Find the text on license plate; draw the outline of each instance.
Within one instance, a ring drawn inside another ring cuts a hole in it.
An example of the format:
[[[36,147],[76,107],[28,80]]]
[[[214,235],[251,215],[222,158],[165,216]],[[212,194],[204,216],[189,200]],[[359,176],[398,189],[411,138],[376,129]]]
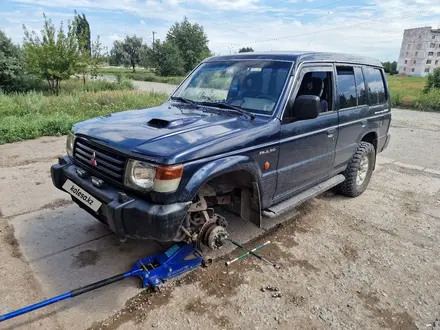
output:
[[[102,203],[94,197],[80,187],[75,184],[69,180],[66,180],[66,181],[62,187],[65,190],[77,199],[81,201],[84,204],[96,212],[97,212],[100,207]]]

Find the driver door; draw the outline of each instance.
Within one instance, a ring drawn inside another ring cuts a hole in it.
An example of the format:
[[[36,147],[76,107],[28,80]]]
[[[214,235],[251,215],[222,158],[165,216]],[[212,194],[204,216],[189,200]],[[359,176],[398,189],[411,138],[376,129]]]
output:
[[[292,92],[291,97],[295,99],[300,95],[315,95],[321,98],[322,111],[317,118],[308,120],[296,121],[292,114],[285,112],[282,119],[280,138],[280,149],[278,167],[278,179],[277,188],[274,199],[277,202],[303,190],[326,178],[332,172],[335,158],[335,149],[338,136],[338,114],[335,110],[334,97],[335,86],[333,64],[321,64],[317,66],[304,66],[301,70],[298,81]]]

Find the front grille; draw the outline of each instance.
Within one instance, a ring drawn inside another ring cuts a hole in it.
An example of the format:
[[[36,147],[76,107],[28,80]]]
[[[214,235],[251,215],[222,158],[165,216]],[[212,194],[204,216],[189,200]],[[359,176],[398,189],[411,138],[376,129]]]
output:
[[[124,179],[124,170],[126,161],[126,157],[110,149],[98,145],[82,138],[77,138],[75,142],[74,157],[75,162],[83,168],[88,170],[97,176],[122,184]],[[91,160],[94,153],[95,156],[96,166],[92,166]]]

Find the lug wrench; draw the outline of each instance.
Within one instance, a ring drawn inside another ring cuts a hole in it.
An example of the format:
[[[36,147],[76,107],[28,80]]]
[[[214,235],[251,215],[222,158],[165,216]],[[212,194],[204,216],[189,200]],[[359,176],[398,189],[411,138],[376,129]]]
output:
[[[262,244],[251,250],[247,250],[243,245],[230,239],[226,239],[234,245],[246,251],[247,252],[230,261],[226,262],[226,266],[228,266],[234,262],[242,259],[248,256],[248,255],[252,255],[261,260],[269,264],[277,269],[278,269],[282,268],[277,264],[272,262],[267,259],[256,253],[254,252],[260,249],[266,245],[270,243],[270,241],[265,242],[267,243]]]

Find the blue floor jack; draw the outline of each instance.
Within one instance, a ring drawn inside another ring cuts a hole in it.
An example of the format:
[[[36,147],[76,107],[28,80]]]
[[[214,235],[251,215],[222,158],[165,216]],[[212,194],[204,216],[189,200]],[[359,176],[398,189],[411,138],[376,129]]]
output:
[[[209,258],[203,256],[192,244],[182,243],[177,243],[164,252],[137,261],[134,267],[128,272],[117,275],[88,285],[63,294],[20,309],[0,316],[0,322],[22,315],[41,308],[94,290],[122,280],[131,277],[141,277],[143,288],[150,287],[154,289],[158,288],[165,280],[175,277],[203,265],[207,266],[213,261]]]

